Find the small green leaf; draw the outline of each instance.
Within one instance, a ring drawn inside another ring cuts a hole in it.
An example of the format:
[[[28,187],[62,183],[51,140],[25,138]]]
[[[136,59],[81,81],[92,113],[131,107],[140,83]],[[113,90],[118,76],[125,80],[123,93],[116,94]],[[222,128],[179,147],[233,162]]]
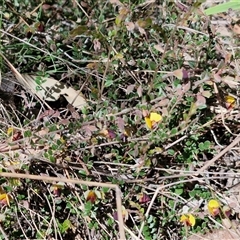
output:
[[[195,197],[196,193],[196,192],[197,191],[193,190],[189,192],[189,196],[191,197]]]
[[[207,140],[207,141],[204,142],[204,147],[206,150],[210,149],[211,143],[211,142]]]
[[[46,233],[44,231],[40,231],[38,230],[36,234],[37,239],[41,239],[45,237]]]
[[[149,60],[148,65],[150,69],[151,70],[155,70],[157,67],[155,62],[154,61],[150,61]]]
[[[60,229],[61,231],[61,233],[65,233],[70,227],[71,229],[71,223],[69,219],[66,219],[62,224]]]
[[[172,130],[171,128],[171,135],[174,135],[178,133],[178,129],[177,128],[173,128]]]
[[[109,79],[107,79],[105,83],[105,87],[109,87],[113,84],[113,80]]]
[[[57,146],[58,144],[58,146],[61,146],[63,144],[61,140],[57,139],[56,144],[57,144],[57,145],[55,145],[56,147],[56,148],[54,147],[51,148],[55,149],[53,148],[57,149]]]
[[[176,152],[172,149],[169,149],[168,152],[168,154],[173,156],[175,153]]]
[[[91,210],[93,206],[94,205],[90,202],[92,201],[87,201],[85,205],[84,214],[87,215],[85,216],[90,215]]]
[[[182,195],[183,193],[183,188],[175,188],[174,192],[178,195]]]
[[[115,22],[117,26],[121,26],[120,25],[123,19],[123,16],[120,14],[116,17]]]
[[[54,163],[56,163],[56,161],[55,157],[51,156],[49,156],[49,160]]]
[[[106,193],[109,191],[109,188],[107,187],[103,187],[102,190],[105,194]]]
[[[53,155],[53,151],[50,149],[49,148],[48,153],[49,155]]]
[[[58,148],[59,147],[55,144],[54,144],[51,146],[52,150],[57,150]]]
[[[201,151],[204,151],[205,149],[204,143],[201,142],[201,144],[200,142],[198,146]]]
[[[153,220],[153,216],[151,214],[147,220],[148,223],[151,223]]]
[[[28,130],[24,132],[24,137],[31,137],[32,136],[32,132],[29,130]]]

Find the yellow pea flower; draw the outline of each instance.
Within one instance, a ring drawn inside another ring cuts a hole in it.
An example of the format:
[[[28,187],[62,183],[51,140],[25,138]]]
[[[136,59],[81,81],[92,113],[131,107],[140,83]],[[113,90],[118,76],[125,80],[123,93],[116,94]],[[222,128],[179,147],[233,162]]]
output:
[[[92,204],[96,202],[97,198],[97,196],[95,192],[96,191],[90,190],[89,190],[84,193],[86,200],[86,201],[90,201]]]
[[[211,215],[215,217],[216,216],[220,213],[220,205],[218,201],[213,199],[209,201],[207,207],[208,205],[208,209]]]
[[[236,107],[236,99],[232,96],[229,95],[225,97],[225,104],[227,109],[230,110],[231,110]]]
[[[3,193],[5,194],[1,194],[0,197],[0,204],[10,206],[10,202],[12,199],[12,198],[9,194]]]
[[[191,214],[185,214],[181,216],[180,221],[181,222],[185,224],[187,226],[191,226],[193,227],[195,225],[196,221],[195,217]]]
[[[0,205],[5,205],[10,206],[10,202],[12,199],[12,197],[4,191],[4,190],[0,185]]]
[[[149,116],[145,117],[145,121],[148,128],[151,129],[153,128],[154,124],[160,122],[162,120],[162,116],[160,114],[152,112]]]

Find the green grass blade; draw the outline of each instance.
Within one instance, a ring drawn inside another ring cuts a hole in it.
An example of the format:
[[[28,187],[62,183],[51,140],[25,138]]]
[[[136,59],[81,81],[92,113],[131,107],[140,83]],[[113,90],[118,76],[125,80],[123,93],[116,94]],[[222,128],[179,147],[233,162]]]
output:
[[[240,9],[240,2],[235,0],[233,1],[232,1],[225,3],[217,5],[218,6],[211,7],[205,10],[205,14],[207,15],[218,14],[216,13],[227,12],[229,9],[236,10]]]

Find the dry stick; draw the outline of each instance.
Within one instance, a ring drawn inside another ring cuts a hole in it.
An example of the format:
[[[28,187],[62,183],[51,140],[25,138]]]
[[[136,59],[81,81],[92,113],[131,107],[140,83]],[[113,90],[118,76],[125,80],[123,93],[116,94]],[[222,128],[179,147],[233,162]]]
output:
[[[240,134],[233,140],[234,141],[230,144],[224,149],[220,152],[214,157],[210,160],[201,168],[197,171],[195,172],[194,176],[195,176],[202,173],[205,170],[209,167],[214,164],[214,162],[218,160],[220,158],[227,152],[236,145],[240,142]]]
[[[29,179],[43,181],[59,182],[59,181],[68,183],[84,185],[90,186],[94,186],[105,187],[115,189],[116,193],[116,201],[118,217],[120,240],[125,240],[124,224],[123,219],[122,211],[121,192],[118,185],[114,184],[85,181],[80,180],[76,179],[72,179],[53,177],[36,175],[26,174],[12,173],[4,172],[0,172],[0,177],[15,178]]]
[[[75,0],[74,1],[76,4],[78,6],[88,19],[90,19],[90,17],[86,12],[81,5],[82,4],[77,3],[79,2]]]
[[[0,225],[0,231],[2,234],[4,238],[4,239],[8,240],[9,239],[7,235],[3,229],[1,223]]]

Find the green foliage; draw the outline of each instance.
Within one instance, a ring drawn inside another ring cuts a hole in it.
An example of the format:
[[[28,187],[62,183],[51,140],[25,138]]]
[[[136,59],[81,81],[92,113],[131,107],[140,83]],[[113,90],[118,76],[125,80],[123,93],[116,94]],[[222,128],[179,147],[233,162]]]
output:
[[[179,184],[173,188],[173,192],[178,195],[182,195],[184,191],[184,185],[183,184]]]
[[[31,137],[32,136],[32,132],[29,130],[28,130],[24,132],[24,137]]]
[[[31,94],[28,88],[16,85],[12,103],[1,102],[0,120],[1,130],[1,145],[0,150],[1,172],[18,173],[57,177],[59,181],[55,182],[0,178],[1,187],[14,198],[8,206],[0,199],[4,213],[4,217],[0,224],[10,238],[45,238],[70,239],[73,235],[88,239],[92,237],[88,233],[97,232],[99,239],[109,239],[119,237],[115,213],[116,209],[116,198],[115,191],[109,187],[90,187],[85,184],[81,185],[61,182],[63,178],[92,182],[117,184],[121,191],[125,227],[137,236],[141,228],[143,239],[184,239],[186,234],[202,232],[213,226],[206,216],[202,206],[188,209],[194,214],[203,214],[204,218],[197,222],[196,227],[186,229],[179,220],[184,208],[194,205],[195,201],[207,200],[212,197],[213,189],[219,189],[223,195],[223,189],[209,181],[199,183],[193,178],[195,172],[205,164],[205,156],[209,159],[219,149],[216,139],[225,143],[233,141],[229,129],[236,135],[235,125],[238,119],[232,120],[230,111],[222,116],[221,122],[215,112],[209,109],[218,104],[216,99],[221,100],[217,90],[238,95],[238,90],[228,86],[240,80],[238,78],[226,83],[226,76],[238,76],[238,70],[233,64],[238,58],[237,47],[230,48],[234,51],[234,62],[228,51],[229,47],[209,28],[203,13],[197,9],[203,1],[196,1],[191,7],[176,1],[162,1],[160,8],[157,1],[71,1],[48,1],[39,7],[36,2],[26,1],[5,2],[0,7],[0,50],[20,73],[33,73],[37,75],[35,79],[39,89],[44,82],[42,76],[48,76],[76,90],[80,90],[88,103],[83,109],[74,108],[66,99],[65,93],[56,101],[46,101]],[[229,6],[234,10],[238,8],[238,3],[231,1],[205,11],[208,15],[228,10]],[[0,55],[0,80],[8,79],[10,70]],[[160,185],[161,189],[150,206],[149,203]],[[92,190],[98,196],[85,196]],[[209,129],[217,133],[213,140]],[[223,125],[225,129],[218,134],[219,127]],[[40,21],[45,29],[38,28]],[[151,114],[159,117],[154,119],[150,119]],[[31,222],[39,222],[36,228]],[[215,171],[214,165],[207,170]],[[11,74],[10,79],[17,80]],[[12,134],[7,134],[12,127]],[[132,237],[126,233],[127,239]],[[222,106],[226,105],[222,99]],[[13,225],[17,229],[12,231]],[[209,177],[204,175],[204,180]]]
[[[189,196],[195,199],[209,199],[211,196],[211,192],[209,191],[207,191],[207,189],[197,184],[196,184],[194,188],[194,189],[189,192]]]
[[[208,141],[202,142],[200,142],[198,146],[199,146],[200,151],[203,151],[211,149],[210,148],[211,142],[207,140]]]
[[[70,229],[72,225],[70,220],[69,219],[65,219],[63,223],[58,223],[58,227],[59,227],[61,233],[65,233],[69,230],[67,229]]]

